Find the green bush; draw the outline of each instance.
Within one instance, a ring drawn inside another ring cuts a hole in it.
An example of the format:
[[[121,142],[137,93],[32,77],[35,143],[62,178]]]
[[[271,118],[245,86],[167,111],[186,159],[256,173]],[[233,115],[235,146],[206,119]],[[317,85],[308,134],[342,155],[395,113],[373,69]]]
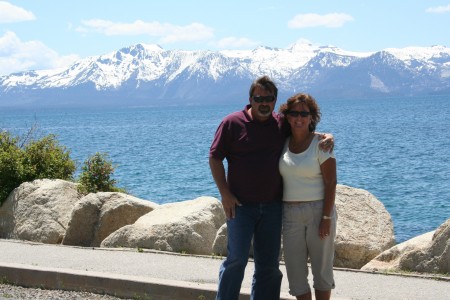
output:
[[[17,137],[12,137],[10,133],[4,131],[0,133],[0,206],[14,189],[24,182],[31,181],[37,179],[56,179],[71,180],[76,167],[74,161],[70,159],[70,152],[58,143],[54,135],[49,135],[39,140],[33,141],[26,140],[19,145],[20,139]]]
[[[24,155],[23,151],[18,147],[18,138],[14,138],[7,132],[0,132],[0,206],[14,188],[21,184],[24,173],[23,163],[22,165]]]
[[[24,182],[32,181],[36,179],[54,179],[73,180],[73,175],[76,169],[76,164],[70,157],[70,151],[59,143],[54,135],[49,135],[37,140],[31,140],[32,127],[25,138],[13,137],[8,131],[0,131],[0,206],[14,189]],[[97,153],[85,161],[82,167],[82,172],[79,179],[79,191],[86,194],[92,192],[108,192],[112,191],[121,192],[127,192],[124,190],[115,186],[116,180],[112,179],[111,177],[115,169],[112,163],[108,158],[108,154],[104,153]]]
[[[72,180],[74,171],[76,170],[75,162],[70,159],[70,151],[66,149],[66,147],[60,145],[56,139],[55,135],[49,135],[37,141],[32,141],[25,146],[25,153],[24,166],[26,167],[24,181],[31,181],[37,179],[55,179]]]
[[[114,172],[115,168],[112,163],[109,159],[107,153],[97,153],[87,159],[82,167],[82,172],[79,179],[80,186],[79,187],[79,191],[84,194],[89,193],[93,193],[102,191],[105,192],[124,192],[124,190],[115,186],[116,180],[112,179],[111,176]]]

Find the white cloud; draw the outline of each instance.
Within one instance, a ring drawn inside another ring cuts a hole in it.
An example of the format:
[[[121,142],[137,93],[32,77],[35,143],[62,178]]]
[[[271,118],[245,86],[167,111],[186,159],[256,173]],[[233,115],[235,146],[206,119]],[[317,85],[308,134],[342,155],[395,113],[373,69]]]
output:
[[[99,19],[93,19],[82,21],[83,26],[77,28],[77,31],[84,33],[95,32],[103,34],[108,36],[117,35],[127,36],[132,35],[147,35],[161,38],[160,39],[159,43],[173,43],[183,41],[197,41],[210,39],[214,36],[213,29],[202,24],[198,23],[194,23],[184,26],[180,26],[167,23],[153,22],[146,22],[139,20],[132,23],[115,23],[111,21]]]
[[[31,70],[50,69],[55,68],[64,67],[69,65],[80,58],[76,55],[61,56],[56,52],[49,48],[39,41],[30,41],[24,42],[20,40],[14,32],[8,31],[2,36],[0,36],[0,75],[7,75],[16,72]]]
[[[426,12],[431,13],[443,13],[450,12],[450,4],[446,6],[431,7],[427,9],[426,8]]]
[[[22,8],[11,4],[8,2],[4,1],[0,1],[0,23],[9,23],[25,21],[34,20],[36,19],[33,13]]]
[[[222,49],[229,49],[233,48],[236,49],[248,48],[252,48],[258,45],[259,43],[255,41],[251,40],[247,38],[227,37],[225,38],[219,40],[219,41],[212,43],[215,47]]]
[[[319,27],[329,27],[331,28],[342,27],[346,22],[354,20],[352,16],[342,13],[333,13],[322,15],[310,13],[308,14],[302,14],[296,15],[293,19],[288,22],[288,28],[296,28]]]

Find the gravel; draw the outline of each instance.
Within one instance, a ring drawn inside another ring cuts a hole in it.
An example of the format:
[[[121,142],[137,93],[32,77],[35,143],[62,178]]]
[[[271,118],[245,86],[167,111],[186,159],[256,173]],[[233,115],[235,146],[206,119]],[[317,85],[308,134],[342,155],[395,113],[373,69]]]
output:
[[[51,290],[35,288],[28,288],[7,284],[0,284],[0,300],[12,300],[35,299],[40,300],[44,299],[59,300],[79,300],[83,299],[96,300],[112,300],[125,299],[111,296],[85,292],[70,291],[56,290]]]

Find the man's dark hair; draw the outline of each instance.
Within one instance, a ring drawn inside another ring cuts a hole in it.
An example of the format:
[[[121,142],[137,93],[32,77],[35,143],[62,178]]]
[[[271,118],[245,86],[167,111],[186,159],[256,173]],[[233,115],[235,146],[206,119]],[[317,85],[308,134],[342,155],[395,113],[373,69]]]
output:
[[[267,76],[264,76],[257,78],[252,84],[249,91],[249,96],[252,97],[253,95],[254,90],[258,87],[263,88],[263,89],[271,92],[275,98],[275,100],[277,99],[278,89],[273,81]]]

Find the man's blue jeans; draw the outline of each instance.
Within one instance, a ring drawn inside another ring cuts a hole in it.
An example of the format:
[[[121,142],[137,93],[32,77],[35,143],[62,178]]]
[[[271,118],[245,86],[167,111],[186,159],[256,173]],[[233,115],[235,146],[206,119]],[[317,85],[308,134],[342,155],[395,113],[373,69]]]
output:
[[[251,299],[256,300],[274,300],[279,299],[282,274],[279,268],[279,258],[281,243],[282,205],[281,201],[267,204],[245,204],[236,207],[236,214],[235,218],[228,220],[227,225],[228,243],[227,248],[228,254],[221,266],[219,274],[219,286],[216,300],[236,300],[239,298],[240,290],[248,260],[251,243],[253,237],[253,250],[255,266],[255,271],[253,277]]]

